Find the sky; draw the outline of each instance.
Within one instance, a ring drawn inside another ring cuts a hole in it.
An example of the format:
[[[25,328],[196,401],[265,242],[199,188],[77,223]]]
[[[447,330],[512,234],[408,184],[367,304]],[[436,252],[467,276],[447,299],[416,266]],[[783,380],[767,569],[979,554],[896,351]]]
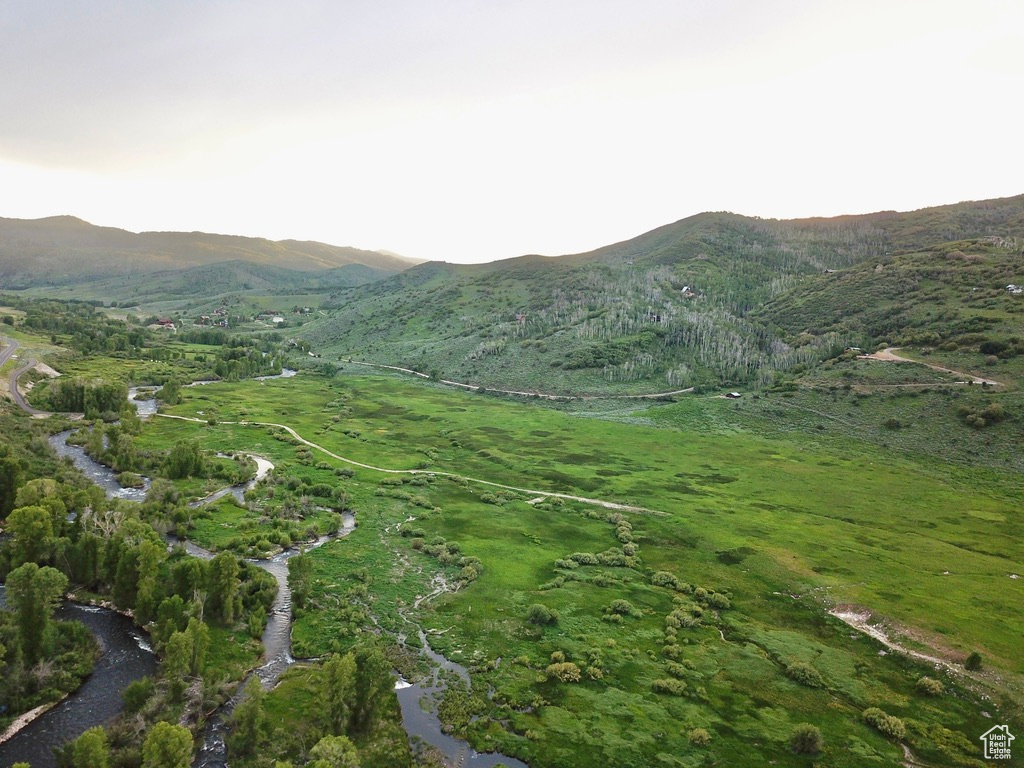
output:
[[[180,230],[321,241],[450,262],[481,262],[531,253],[554,255],[587,251],[709,209],[780,219],[899,210],[1024,193],[1024,0],[228,0],[5,0],[0,12],[0,217],[33,218],[63,214],[133,231]]]

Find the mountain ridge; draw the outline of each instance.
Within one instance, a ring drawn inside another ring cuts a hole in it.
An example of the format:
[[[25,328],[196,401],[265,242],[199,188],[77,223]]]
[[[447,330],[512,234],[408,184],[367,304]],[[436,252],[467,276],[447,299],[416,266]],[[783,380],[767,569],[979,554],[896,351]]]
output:
[[[315,272],[358,263],[388,274],[406,269],[420,261],[383,253],[311,241],[291,240],[274,241],[263,238],[200,232],[132,232],[123,229],[95,225],[73,216],[63,215],[36,219],[0,218],[0,280],[6,288],[21,288],[39,285],[61,285],[85,280],[109,277],[112,273],[138,275],[236,260],[301,271]]]

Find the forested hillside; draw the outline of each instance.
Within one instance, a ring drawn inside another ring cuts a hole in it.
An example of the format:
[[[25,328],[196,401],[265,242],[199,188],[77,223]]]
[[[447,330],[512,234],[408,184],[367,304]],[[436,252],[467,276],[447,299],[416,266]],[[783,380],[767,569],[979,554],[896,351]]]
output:
[[[886,286],[853,293],[869,302],[876,289],[900,302],[907,286],[876,266],[898,259],[908,250],[936,248],[944,254],[980,248],[1002,260],[984,291],[999,289],[1024,241],[1024,200],[1024,196],[916,211],[788,221],[764,220],[723,213],[700,214],[595,252],[555,258],[530,256],[482,265],[424,264],[376,284],[336,293],[331,317],[307,329],[308,341],[324,351],[412,368],[486,386],[539,387],[554,391],[618,387],[654,390],[698,385],[767,384],[780,373],[829,357],[847,347],[870,344],[878,334],[870,322],[824,322],[833,315],[879,311],[871,306],[824,298],[821,312],[809,305],[814,323],[797,311],[804,290],[816,292],[825,279],[883,282]],[[969,254],[949,267],[975,265]],[[942,245],[951,241],[966,241],[960,246]]]

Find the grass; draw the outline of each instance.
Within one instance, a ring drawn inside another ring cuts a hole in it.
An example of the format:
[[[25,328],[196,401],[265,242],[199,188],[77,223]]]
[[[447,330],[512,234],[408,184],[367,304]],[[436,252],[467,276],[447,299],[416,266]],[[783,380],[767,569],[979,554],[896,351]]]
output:
[[[248,450],[268,456],[283,471],[329,478],[339,462],[307,450],[267,428],[222,424],[239,419],[285,423],[336,454],[394,469],[421,467],[532,488],[635,503],[653,512],[627,515],[641,559],[630,567],[556,568],[555,561],[576,552],[601,552],[620,545],[606,510],[578,503],[528,505],[529,496],[440,478],[418,485],[383,485],[384,474],[358,468],[344,484],[360,525],[351,536],[315,551],[311,604],[294,625],[296,653],[312,655],[348,647],[373,617],[389,633],[409,630],[402,617],[436,572],[459,573],[412,547],[417,537],[401,537],[396,526],[411,515],[428,540],[437,535],[483,563],[483,574],[464,589],[425,605],[418,617],[436,633],[431,644],[473,669],[477,692],[494,687],[483,717],[464,728],[475,747],[520,755],[535,765],[699,765],[710,754],[727,763],[798,765],[784,744],[796,722],[813,722],[825,732],[829,765],[899,764],[900,751],[859,721],[859,710],[874,705],[907,719],[914,753],[941,764],[967,759],[938,728],[972,740],[988,727],[974,696],[956,680],[944,681],[956,694],[924,701],[912,687],[924,670],[907,660],[879,656],[877,644],[825,615],[828,603],[856,603],[915,631],[915,636],[960,657],[977,648],[1002,679],[1000,688],[987,678],[975,682],[996,699],[984,705],[1013,720],[1020,708],[1020,625],[1024,596],[1009,577],[1023,557],[1013,475],[923,459],[827,431],[814,438],[770,411],[768,404],[831,396],[817,391],[736,402],[692,399],[600,419],[375,376],[326,379],[303,375],[286,381],[224,383],[188,390],[174,414],[215,416],[216,426],[156,418],[147,424],[139,445],[153,447],[196,434],[210,450]],[[673,653],[687,691],[681,697],[654,692],[655,681],[670,678],[664,623],[677,598],[689,606],[693,598],[649,583],[656,571],[729,595],[733,608],[701,617],[701,627],[679,630]],[[554,651],[586,669],[599,665],[604,676],[572,685],[542,680]],[[804,689],[783,673],[794,660],[817,668],[825,687]],[[560,612],[557,625],[541,629],[525,622],[526,607],[538,601]],[[627,599],[637,613],[613,624],[603,611],[616,599]],[[686,734],[695,726],[710,729],[714,740],[706,751],[689,744]],[[227,507],[210,521],[227,531],[241,520]],[[773,438],[753,435],[762,424]]]

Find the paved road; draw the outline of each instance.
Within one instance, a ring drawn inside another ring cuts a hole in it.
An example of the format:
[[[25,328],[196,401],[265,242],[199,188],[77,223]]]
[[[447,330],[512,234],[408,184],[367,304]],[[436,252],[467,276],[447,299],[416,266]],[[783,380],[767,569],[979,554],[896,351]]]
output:
[[[10,373],[9,384],[11,396],[15,403],[24,411],[35,417],[43,417],[51,414],[36,409],[29,405],[18,388],[18,378],[28,370],[35,366],[36,360],[29,360]],[[0,366],[6,364],[20,347],[18,341],[5,337],[0,337],[0,341],[5,345],[0,354]]]
[[[36,361],[30,359],[10,374],[10,389],[11,395],[15,403],[25,412],[35,417],[45,417],[51,415],[49,412],[41,411],[28,404],[18,387],[18,378],[24,373],[32,368],[36,365]]]
[[[13,354],[20,346],[19,342],[5,337],[0,337],[0,341],[5,345],[3,350],[0,353],[0,366],[4,365],[10,359]]]

